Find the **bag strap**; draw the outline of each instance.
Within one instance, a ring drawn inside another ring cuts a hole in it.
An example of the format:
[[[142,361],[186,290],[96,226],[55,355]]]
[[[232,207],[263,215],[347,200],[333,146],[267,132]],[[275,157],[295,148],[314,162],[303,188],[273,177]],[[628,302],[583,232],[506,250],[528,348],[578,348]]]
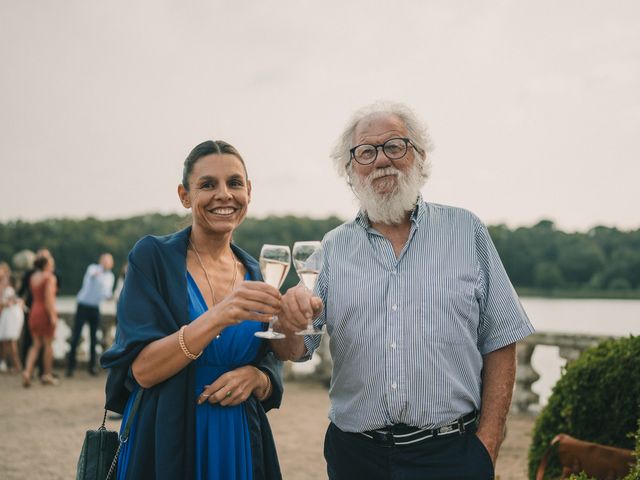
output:
[[[144,389],[139,388],[128,416],[127,421],[121,434],[118,435],[119,442],[118,446],[106,477],[106,480],[109,480],[115,470],[122,445],[128,441],[129,434],[132,424],[137,412]],[[105,429],[105,421],[107,412],[105,409],[105,416],[102,424],[101,429]]]
[[[119,439],[121,443],[125,443],[128,439],[129,434],[133,421],[138,409],[144,389],[139,388],[137,393],[132,407],[129,413],[123,432],[119,435]]]
[[[101,426],[97,429],[100,430],[106,430],[106,426],[105,426],[107,415],[107,409],[105,409],[103,418]]]
[[[125,429],[123,431],[123,435],[124,433],[128,439],[128,434],[131,426],[131,422],[137,411],[143,391],[144,389],[140,388],[137,393],[135,398],[134,403],[128,417],[127,422],[125,425]],[[103,419],[101,425],[97,430],[106,430],[106,420],[108,411],[105,407]]]

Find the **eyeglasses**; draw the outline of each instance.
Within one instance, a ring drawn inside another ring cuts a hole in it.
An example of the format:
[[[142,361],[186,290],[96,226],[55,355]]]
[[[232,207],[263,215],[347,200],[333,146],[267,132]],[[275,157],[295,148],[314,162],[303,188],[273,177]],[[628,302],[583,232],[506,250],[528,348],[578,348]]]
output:
[[[391,160],[397,160],[403,158],[406,154],[409,146],[415,149],[415,147],[408,138],[392,138],[381,144],[376,145],[370,144],[361,144],[354,147],[350,150],[351,158],[355,160],[362,165],[368,165],[374,162],[377,158],[378,152],[378,148],[381,147],[385,155]]]

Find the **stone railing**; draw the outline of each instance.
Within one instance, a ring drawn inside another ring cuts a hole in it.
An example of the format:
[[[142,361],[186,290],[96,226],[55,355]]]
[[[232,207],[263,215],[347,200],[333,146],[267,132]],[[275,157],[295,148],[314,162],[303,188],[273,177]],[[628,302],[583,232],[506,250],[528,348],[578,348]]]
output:
[[[559,356],[568,362],[577,359],[584,350],[612,337],[567,333],[538,332],[527,337],[517,344],[517,360],[516,381],[511,410],[518,413],[526,413],[531,412],[533,406],[539,404],[539,396],[531,390],[531,385],[541,377],[531,365],[531,359],[535,350],[538,345],[554,346],[559,347]]]
[[[69,343],[74,322],[75,311],[58,311],[59,319],[65,325],[58,325],[54,342],[54,360],[57,366],[66,365],[66,359],[69,348]],[[109,312],[105,313],[101,313],[101,323],[97,332],[98,344],[97,351],[99,355],[107,349],[113,342],[115,331],[115,315]],[[88,353],[89,349],[88,324],[85,324],[81,338],[77,350],[77,360],[80,365],[87,362],[89,358]]]
[[[532,355],[538,345],[558,347],[560,358],[569,361],[575,360],[584,350],[605,340],[614,337],[567,333],[538,332],[527,337],[517,344],[517,361],[516,380],[511,411],[519,413],[534,413],[535,408],[539,403],[539,397],[531,388],[532,384],[541,378],[539,373],[535,371],[531,363]],[[324,336],[321,344],[312,361],[312,366],[303,364],[299,365],[290,363],[285,365],[285,377],[289,379],[298,379],[306,377],[312,377],[328,385],[330,380],[332,366],[328,345],[328,337]]]
[[[540,379],[540,375],[532,366],[531,359],[537,346],[541,345],[557,347],[560,358],[569,361],[575,360],[586,349],[612,337],[608,336],[598,336],[582,334],[564,333],[538,332],[527,337],[517,344],[517,360],[516,381],[511,410],[518,413],[534,413],[535,408],[539,403],[539,397],[531,388],[532,384]],[[328,345],[328,337],[324,336],[321,344],[310,365],[289,363],[285,365],[285,379],[298,379],[308,377],[312,377],[328,385],[330,380],[332,365]]]
[[[537,346],[541,345],[558,347],[559,356],[568,362],[576,359],[586,349],[603,341],[615,337],[567,333],[538,332],[527,337],[517,344],[517,360],[516,381],[511,409],[518,413],[531,413],[539,403],[539,395],[532,391],[531,385],[540,379],[540,374],[533,369],[531,359]],[[310,378],[320,381],[328,386],[330,381],[332,366],[328,345],[328,336],[324,334],[320,347],[316,352],[312,361],[301,364],[286,362],[284,372],[285,378],[290,380]],[[74,312],[64,311],[59,313],[60,319],[66,323],[66,328],[59,329],[55,340],[58,344],[57,353],[55,357],[58,363],[63,362],[68,351],[68,343],[74,319]],[[98,350],[99,354],[108,348],[113,341],[115,330],[115,315],[111,312],[103,312],[101,323],[98,334]],[[88,336],[85,330],[78,348],[78,363],[86,362],[88,358]]]
[[[328,336],[324,335],[320,346],[316,352],[312,361],[300,364],[286,362],[284,366],[284,376],[288,380],[304,379],[308,377],[321,381],[328,386],[330,381],[332,366],[328,345]],[[59,308],[58,312],[59,318],[64,324],[57,327],[54,343],[54,355],[55,361],[58,366],[66,365],[66,359],[69,349],[69,344],[76,310],[67,308]],[[114,306],[110,305],[101,309],[101,321],[97,335],[98,342],[97,351],[99,355],[107,349],[113,342],[115,335],[115,321]],[[88,361],[89,337],[88,326],[86,323],[77,350],[77,362],[82,364]]]

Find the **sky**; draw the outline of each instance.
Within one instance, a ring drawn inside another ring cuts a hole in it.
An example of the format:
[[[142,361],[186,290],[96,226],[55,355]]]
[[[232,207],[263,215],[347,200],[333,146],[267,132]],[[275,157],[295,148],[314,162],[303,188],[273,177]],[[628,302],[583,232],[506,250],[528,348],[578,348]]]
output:
[[[379,99],[407,103],[428,126],[434,145],[432,175],[422,192],[425,200],[468,208],[488,224],[531,225],[544,218],[553,220],[561,229],[582,231],[600,224],[626,229],[640,228],[640,2],[579,0],[465,1],[380,0],[176,1],[0,0],[0,222],[65,217],[117,218],[152,212],[184,212],[176,193],[185,157],[195,145],[206,139],[222,139],[236,146],[246,160],[253,189],[250,216],[287,215],[352,218],[358,207],[350,190],[334,170],[328,153],[353,112]]]

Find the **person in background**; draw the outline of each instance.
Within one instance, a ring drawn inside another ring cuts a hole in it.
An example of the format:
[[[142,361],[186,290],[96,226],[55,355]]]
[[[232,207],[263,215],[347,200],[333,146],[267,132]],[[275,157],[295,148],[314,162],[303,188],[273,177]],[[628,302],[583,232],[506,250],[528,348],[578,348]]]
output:
[[[5,361],[11,362],[11,373],[17,373],[22,371],[22,363],[19,356],[17,343],[23,327],[24,319],[24,314],[22,300],[16,295],[15,286],[15,278],[12,277],[10,267],[6,264],[0,264],[0,372],[7,369]]]
[[[76,351],[85,322],[89,322],[90,332],[90,358],[88,366],[88,373],[94,376],[98,374],[96,367],[96,353],[97,333],[100,323],[100,305],[103,300],[111,297],[115,279],[112,271],[113,265],[113,256],[109,253],[103,253],[100,257],[98,263],[89,265],[85,273],[81,289],[77,296],[77,307],[71,339],[66,372],[66,377],[72,377],[76,367]]]
[[[43,350],[43,363],[44,371],[40,381],[45,385],[58,385],[58,380],[52,376],[53,364],[53,355],[52,344],[58,320],[56,305],[57,281],[53,273],[54,267],[53,259],[45,256],[36,257],[34,265],[36,271],[30,276],[30,288],[32,296],[32,304],[28,320],[28,324],[33,342],[27,354],[26,365],[23,374],[23,387],[30,387],[33,370],[40,351]]]
[[[10,268],[7,262],[2,261],[0,264],[0,320],[5,304],[3,299],[5,290],[9,285],[9,276]],[[2,341],[2,337],[0,336],[0,373],[5,373],[8,369],[7,364],[4,357],[4,346]],[[2,323],[0,323],[0,334],[2,333]]]
[[[25,272],[20,283],[18,291],[18,296],[23,299],[25,321],[23,325],[20,356],[23,364],[25,364],[28,351],[33,342],[28,324],[28,317],[32,302],[32,294],[30,288],[30,277],[37,271],[34,267]],[[61,285],[61,277],[55,269],[55,263],[54,258],[49,249],[43,247],[37,250],[35,260],[39,257],[47,257],[52,263],[54,267],[53,273],[56,278],[56,285],[59,292]],[[39,378],[44,374],[43,359],[42,349],[36,361],[36,366],[38,373]],[[52,375],[57,378],[57,374],[52,371]]]
[[[355,219],[329,232],[323,240],[324,262],[316,287],[317,298],[300,286],[285,293],[279,328],[288,336],[272,346],[280,358],[308,360],[320,342],[320,337],[296,335],[316,313],[315,327],[327,326],[333,363],[330,391],[330,423],[325,438],[324,451],[329,479],[492,479],[515,381],[515,343],[534,331],[509,280],[487,230],[480,220],[468,210],[423,201],[420,191],[429,175],[430,145],[426,130],[409,108],[396,104],[376,104],[357,113],[344,131],[333,154],[335,165],[357,196],[361,208]]]

